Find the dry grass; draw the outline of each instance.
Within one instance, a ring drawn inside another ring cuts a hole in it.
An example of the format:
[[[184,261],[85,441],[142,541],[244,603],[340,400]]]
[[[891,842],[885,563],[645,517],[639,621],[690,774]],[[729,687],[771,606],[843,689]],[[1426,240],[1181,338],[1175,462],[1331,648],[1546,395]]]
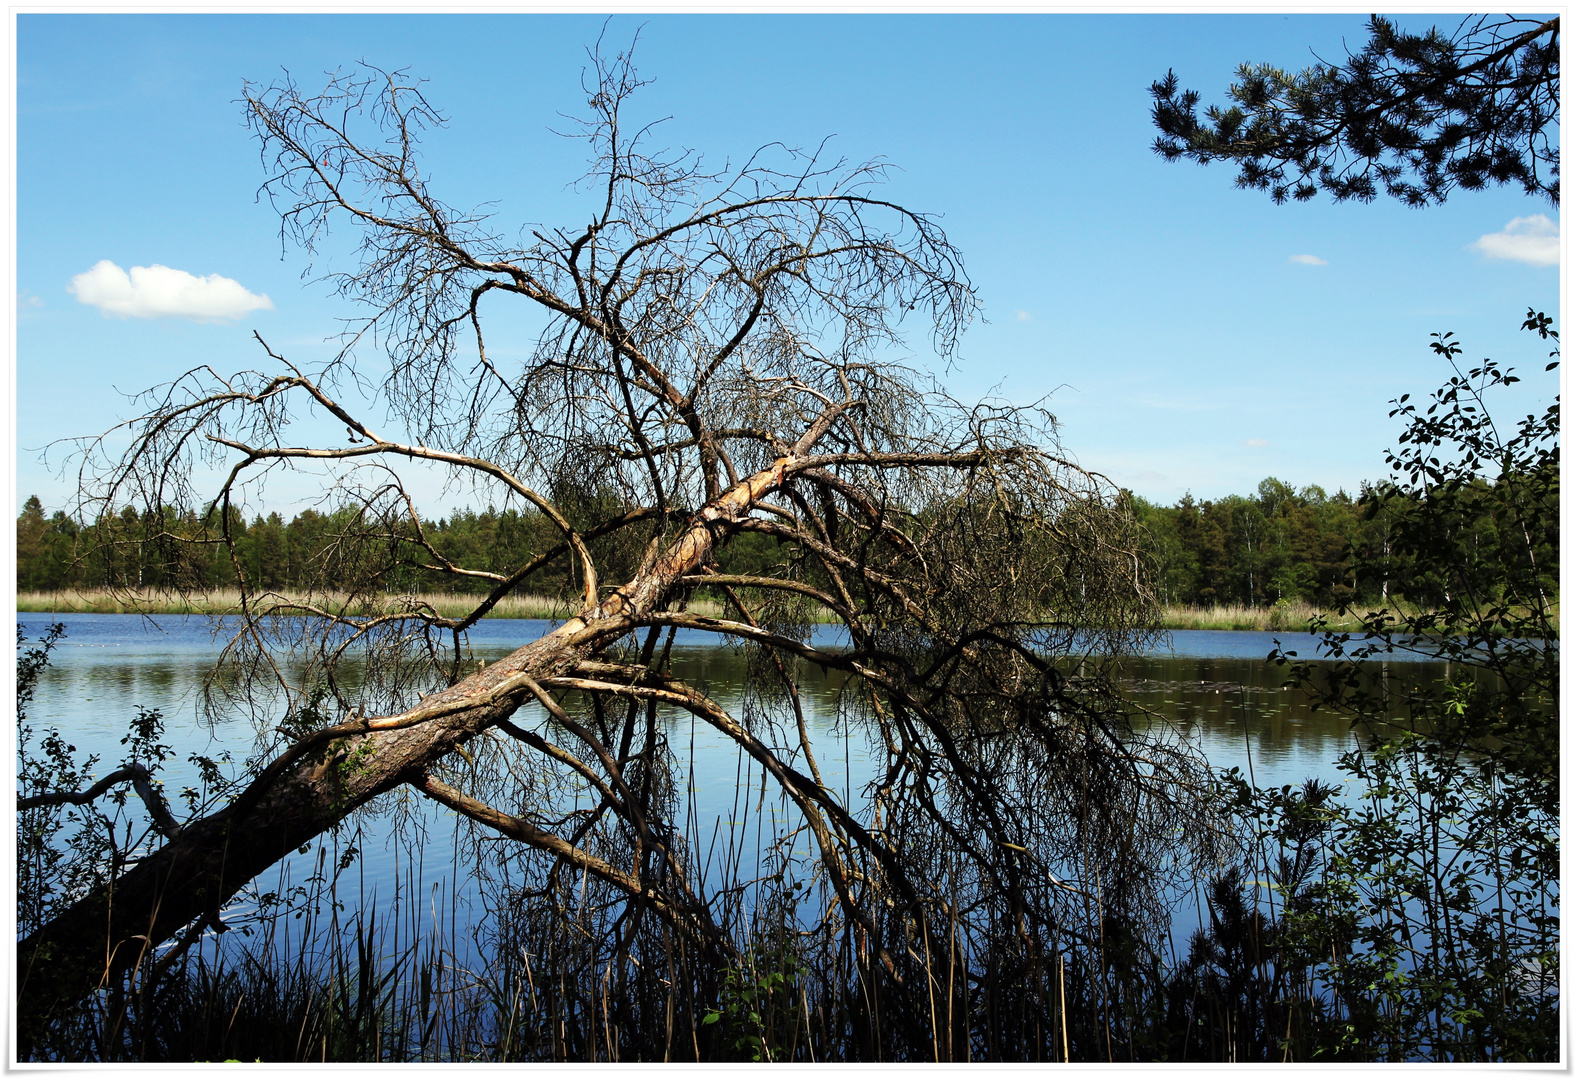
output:
[[[240,593],[232,588],[184,596],[173,592],[86,589],[17,593],[17,612],[42,612],[224,615],[240,613]],[[1272,607],[1251,607],[1243,605],[1193,606],[1168,606],[1161,611],[1161,627],[1170,630],[1294,631],[1305,629],[1309,620],[1321,610],[1304,602],[1285,602]],[[364,602],[351,608],[350,615],[392,610],[398,605],[413,600],[444,617],[457,618],[468,614],[480,598],[473,595],[426,593],[412,597],[388,596],[375,603]],[[550,597],[529,594],[506,597],[485,616],[489,618],[538,619],[565,619],[574,612],[566,602]],[[713,617],[725,617],[723,606],[697,597],[688,606],[693,613]],[[1327,612],[1330,630],[1355,631],[1362,628],[1355,618]],[[345,595],[319,595],[313,598],[316,605],[338,611],[346,602]],[[290,602],[301,597],[272,596],[272,602]]]
[[[240,593],[233,589],[222,589],[200,594],[186,594],[148,590],[85,589],[39,592],[18,592],[16,609],[20,612],[61,612],[72,613],[208,615],[238,614],[241,609]],[[481,598],[477,596],[445,593],[426,593],[413,596],[387,596],[371,602],[362,601],[350,606],[346,613],[357,615],[396,610],[413,602],[444,617],[455,618],[469,614]],[[566,618],[575,612],[569,604],[555,598],[528,594],[506,597],[487,613],[487,618],[541,619]],[[310,602],[318,608],[339,611],[348,603],[345,594],[316,594]],[[254,611],[273,604],[298,602],[305,597],[272,594],[253,598]],[[692,612],[716,617],[722,613],[718,605],[702,601],[690,604]]]
[[[1163,628],[1171,630],[1212,630],[1289,631],[1306,629],[1311,618],[1321,613],[1320,608],[1299,601],[1280,603],[1272,607],[1252,607],[1243,605],[1191,606],[1169,606],[1163,609],[1161,620]],[[1360,630],[1360,624],[1356,618],[1327,611],[1329,629],[1337,630]]]

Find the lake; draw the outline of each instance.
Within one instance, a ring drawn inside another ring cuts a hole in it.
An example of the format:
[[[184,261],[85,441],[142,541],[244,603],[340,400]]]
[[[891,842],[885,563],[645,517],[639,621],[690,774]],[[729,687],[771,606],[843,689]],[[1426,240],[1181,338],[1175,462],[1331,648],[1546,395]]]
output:
[[[99,775],[117,766],[128,722],[139,708],[158,708],[166,717],[165,741],[177,749],[162,776],[171,794],[197,780],[187,755],[215,757],[228,750],[239,761],[255,750],[257,734],[250,720],[240,717],[209,726],[198,714],[200,687],[222,644],[211,621],[203,617],[49,614],[18,616],[28,638],[36,638],[50,622],[63,622],[68,629],[39,685],[27,719],[36,732],[56,726],[80,752],[100,755]],[[1239,767],[1262,787],[1301,783],[1308,776],[1339,782],[1335,760],[1355,744],[1347,721],[1312,709],[1301,693],[1283,688],[1284,672],[1264,660],[1277,640],[1306,657],[1314,657],[1316,640],[1304,633],[1175,631],[1160,649],[1124,661],[1121,678],[1129,697],[1192,741],[1215,768]],[[413,845],[410,832],[381,826],[387,812],[328,842],[332,847],[288,860],[279,867],[279,890],[310,875],[318,860],[337,855],[339,845],[353,843],[362,851],[353,872],[355,890],[375,904],[410,904],[423,897],[455,907],[470,907],[453,880],[460,863],[453,813],[412,795],[398,800],[413,816],[426,843]],[[690,776],[683,827],[697,849],[721,858],[760,859],[763,826],[782,823],[781,809],[761,802],[760,771],[725,737],[685,713],[662,715],[669,743],[688,764]],[[813,748],[824,778],[855,803],[871,771],[864,738],[836,718],[837,676],[806,665],[801,673]],[[675,674],[707,686],[712,696],[732,712],[740,703],[744,672],[741,657],[703,633],[680,631],[674,646]],[[491,663],[553,626],[543,620],[483,620],[470,632],[474,656]],[[1382,666],[1393,679],[1437,679],[1445,665],[1395,660]],[[1198,921],[1196,912],[1179,912],[1173,932],[1184,932]],[[540,717],[534,706],[522,712],[522,723]],[[821,644],[836,644],[836,634],[825,627]],[[467,912],[450,910],[451,917],[469,923]]]

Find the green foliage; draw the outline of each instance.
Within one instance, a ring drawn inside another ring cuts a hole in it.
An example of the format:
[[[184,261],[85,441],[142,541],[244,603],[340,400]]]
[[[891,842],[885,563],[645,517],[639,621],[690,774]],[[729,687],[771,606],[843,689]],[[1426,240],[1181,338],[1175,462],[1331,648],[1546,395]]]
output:
[[[1281,918],[1266,925],[1267,954],[1304,1004],[1298,1055],[1312,1058],[1549,1061],[1558,1055],[1558,636],[1553,602],[1558,554],[1559,401],[1503,433],[1493,420],[1486,395],[1517,380],[1490,360],[1464,373],[1455,363],[1461,348],[1446,334],[1434,346],[1455,373],[1424,408],[1399,398],[1393,413],[1407,424],[1390,459],[1396,479],[1378,492],[1377,505],[1391,506],[1394,551],[1413,571],[1402,579],[1416,612],[1364,612],[1362,635],[1326,633],[1322,650],[1338,662],[1321,672],[1280,649],[1271,655],[1322,705],[1350,716],[1362,745],[1339,763],[1349,780],[1346,797],[1296,800],[1239,786],[1238,803],[1258,834],[1261,865],[1273,891],[1251,901]],[[1397,654],[1448,662],[1448,674],[1430,685],[1395,684],[1378,664]],[[1530,311],[1524,327],[1554,342],[1550,319]]]
[[[1342,492],[1329,496],[1315,484],[1298,489],[1276,478],[1266,478],[1254,495],[1199,501],[1188,495],[1170,507],[1129,496],[1132,511],[1144,528],[1162,602],[1179,605],[1237,604],[1270,607],[1283,600],[1333,608],[1348,600],[1384,600],[1411,569],[1393,548],[1394,519],[1405,499],[1369,486],[1355,499]],[[277,514],[233,523],[233,534],[243,575],[250,587],[291,592],[361,583],[380,593],[482,593],[492,582],[447,574],[422,547],[404,539],[385,546],[379,565],[348,566],[342,561],[350,512],[323,514],[307,511],[286,522]],[[41,534],[41,506],[18,517],[18,589],[94,588],[143,582],[168,582],[169,576],[150,562],[137,569],[121,556],[94,553],[105,528],[76,526],[58,512]],[[422,525],[423,539],[452,563],[505,575],[559,542],[559,534],[539,514],[462,510]],[[773,574],[792,557],[805,580],[821,584],[815,563],[762,533],[745,533],[717,553],[721,573],[747,575]],[[551,595],[575,596],[567,557],[553,560],[519,587]],[[234,565],[217,552],[195,588],[235,587]],[[600,565],[629,569],[641,552],[613,550],[614,536],[591,544]],[[1494,526],[1487,514],[1473,526],[1481,537],[1491,535]]]
[[[58,589],[74,583],[80,575],[73,563],[79,525],[60,510],[46,520],[44,508],[37,496],[29,496],[17,523],[17,586],[19,590],[41,590]]]
[[[1451,663],[1454,675],[1442,685],[1409,690],[1404,700],[1408,730],[1425,731],[1441,744],[1481,744],[1492,762],[1547,787],[1552,806],[1558,757],[1559,400],[1503,432],[1492,417],[1486,395],[1519,379],[1489,360],[1464,373],[1456,364],[1462,348],[1447,335],[1437,338],[1433,348],[1452,365],[1454,374],[1422,410],[1405,395],[1392,412],[1408,425],[1388,458],[1396,478],[1377,491],[1376,505],[1386,506],[1393,565],[1404,568],[1396,586],[1415,609],[1409,613],[1392,609],[1361,612],[1362,633],[1327,635],[1326,650],[1342,663],[1335,678],[1318,691],[1324,704],[1359,719],[1392,719],[1383,692],[1362,677],[1362,663],[1398,652]],[[1552,344],[1558,340],[1548,318],[1530,310],[1523,326]],[[1293,668],[1297,678],[1313,686],[1305,668]]]
[[[749,947],[738,964],[725,968],[717,1006],[701,1018],[702,1026],[719,1025],[723,1047],[731,1053],[752,1061],[778,1062],[791,1056],[790,1041],[796,1039],[803,1016],[801,1009],[801,981],[810,973],[787,941],[772,947]]]
[[[1190,493],[1170,508],[1134,498],[1135,512],[1148,534],[1163,602],[1178,605],[1240,605],[1270,607],[1281,601],[1304,601],[1331,608],[1360,594],[1359,572],[1352,551],[1362,543],[1365,503],[1340,492],[1331,497],[1315,484],[1298,489],[1274,477],[1262,481],[1253,497],[1235,496],[1200,503]]]
[[[1256,835],[1249,861],[1211,884],[1209,930],[1196,935],[1186,964],[1168,980],[1173,1015],[1188,1014],[1187,1034],[1172,1052],[1219,1060],[1482,1061],[1550,1061],[1558,1054],[1558,819],[1527,784],[1487,766],[1481,754],[1409,732],[1345,755],[1339,766],[1348,779],[1340,789],[1307,782],[1302,789],[1254,790],[1234,771],[1226,777],[1227,791]]]
[[[1380,16],[1370,17],[1368,42],[1341,67],[1321,61],[1298,73],[1265,64],[1242,64],[1229,91],[1229,107],[1209,106],[1202,124],[1196,112],[1200,94],[1180,90],[1174,72],[1152,85],[1153,121],[1162,133],[1153,146],[1166,160],[1229,161],[1239,164],[1238,187],[1269,192],[1274,201],[1306,200],[1322,189],[1337,199],[1373,200],[1381,189],[1412,207],[1442,202],[1457,187],[1476,191],[1490,184],[1515,183],[1559,206],[1559,21],[1470,16],[1450,35],[1433,28],[1422,34],[1407,33]]]
[[[24,935],[47,921],[58,909],[104,882],[110,844],[104,819],[90,807],[66,806],[32,808],[19,814],[16,833],[18,932]],[[63,624],[54,624],[29,648],[21,625],[17,629],[18,798],[88,788],[99,758],[77,759],[77,749],[55,728],[46,728],[40,736],[26,716],[53,649],[66,634]]]

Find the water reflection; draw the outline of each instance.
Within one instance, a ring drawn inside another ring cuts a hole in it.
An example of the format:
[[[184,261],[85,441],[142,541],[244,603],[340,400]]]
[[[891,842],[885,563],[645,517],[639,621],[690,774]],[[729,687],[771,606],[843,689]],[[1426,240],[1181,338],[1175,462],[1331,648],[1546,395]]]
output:
[[[211,728],[198,717],[200,689],[228,630],[200,617],[20,614],[25,633],[34,638],[52,621],[64,621],[68,630],[39,686],[29,717],[35,729],[58,725],[81,751],[99,754],[105,762],[117,762],[126,725],[138,707],[162,709],[170,741],[182,757],[168,766],[170,782],[189,782],[186,754],[226,750],[242,757],[254,747],[256,732],[246,718],[234,717]],[[1343,718],[1313,709],[1305,694],[1284,688],[1285,670],[1264,661],[1277,640],[1309,657],[1314,650],[1297,635],[1248,632],[1182,631],[1172,633],[1165,651],[1124,661],[1122,685],[1132,700],[1194,741],[1214,766],[1252,768],[1260,784],[1297,783],[1309,775],[1336,781],[1335,760],[1354,745],[1351,729]],[[799,673],[818,762],[829,779],[836,775],[856,792],[868,777],[864,738],[837,725],[837,703],[844,676],[802,664]],[[735,650],[716,647],[709,635],[681,631],[673,654],[677,674],[708,691],[731,712],[742,707],[744,662]],[[664,715],[670,739],[694,754],[694,786],[710,809],[724,810],[721,792],[731,792],[737,770],[738,748],[709,728],[693,732],[689,715]],[[484,620],[472,633],[469,644],[475,657],[491,664],[554,625],[542,620]],[[1377,676],[1403,684],[1434,680],[1444,673],[1444,665],[1393,661],[1379,665]],[[834,644],[837,633],[828,628],[821,634]]]
[[[1266,662],[1264,651],[1253,659],[1244,657],[1154,656],[1126,660],[1122,680],[1125,692],[1135,703],[1171,723],[1197,743],[1214,767],[1253,770],[1256,781],[1263,786],[1280,786],[1314,776],[1331,783],[1341,779],[1334,765],[1339,756],[1354,747],[1354,734],[1347,719],[1327,710],[1316,711],[1305,692],[1286,688],[1287,669]],[[1445,664],[1389,661],[1378,665],[1374,677],[1395,689],[1444,676]],[[1316,674],[1332,665],[1316,662]],[[1199,647],[1179,634],[1184,644]],[[1272,635],[1245,634],[1266,639]],[[1217,639],[1225,632],[1210,632]]]
[[[65,621],[68,630],[39,686],[28,719],[36,730],[56,725],[80,751],[101,756],[100,775],[120,762],[126,725],[139,707],[162,709],[167,721],[166,738],[179,755],[165,766],[165,784],[173,792],[197,781],[188,754],[216,757],[227,750],[239,760],[256,751],[258,732],[245,716],[210,726],[199,718],[201,684],[222,647],[225,629],[200,618],[27,614],[19,617],[29,637],[36,637],[51,621]],[[1339,782],[1335,761],[1355,744],[1346,720],[1314,709],[1302,693],[1284,688],[1285,670],[1265,661],[1279,634],[1177,631],[1166,651],[1125,661],[1120,678],[1130,698],[1152,715],[1143,722],[1170,724],[1219,768],[1238,767],[1264,787],[1299,783],[1312,776]],[[687,771],[679,823],[697,850],[720,860],[758,861],[776,826],[789,820],[780,796],[732,740],[685,712],[664,708],[657,715],[679,768]],[[866,731],[843,721],[838,705],[845,676],[801,662],[796,677],[802,687],[811,745],[824,779],[851,807],[863,804],[862,792],[874,769]],[[458,843],[455,815],[417,797],[402,798],[426,832],[428,867],[418,882],[396,837],[358,843],[365,853],[357,872],[363,895],[395,896],[429,890],[459,863],[444,854]],[[737,650],[717,646],[709,635],[680,632],[672,655],[676,675],[704,690],[732,714],[755,726],[757,737],[782,749],[797,744],[797,734],[773,731],[771,718],[755,716],[746,699],[744,658]],[[469,641],[474,658],[493,663],[553,625],[544,621],[488,620],[479,625]],[[1394,662],[1381,665],[1377,676],[1405,684],[1439,677],[1445,666]],[[307,875],[311,854],[280,869],[281,877]],[[543,715],[533,705],[516,718],[524,727],[540,726]],[[1314,650],[1298,642],[1305,657]]]

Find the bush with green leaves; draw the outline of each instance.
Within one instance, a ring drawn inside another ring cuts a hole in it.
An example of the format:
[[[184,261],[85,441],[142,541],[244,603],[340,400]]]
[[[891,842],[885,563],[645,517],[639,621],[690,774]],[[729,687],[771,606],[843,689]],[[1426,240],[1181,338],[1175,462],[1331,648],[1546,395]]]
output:
[[[1171,989],[1204,1002],[1218,1022],[1190,1039],[1229,1046],[1234,1055],[1265,1059],[1552,1061],[1559,1053],[1558,945],[1559,889],[1558,697],[1559,401],[1503,430],[1494,419],[1489,397],[1518,378],[1490,360],[1462,372],[1459,345],[1447,334],[1434,343],[1454,373],[1425,406],[1400,398],[1392,414],[1407,424],[1389,459],[1395,477],[1374,504],[1391,508],[1395,555],[1409,566],[1396,607],[1360,612],[1363,632],[1323,634],[1321,652],[1335,664],[1313,664],[1279,648],[1271,655],[1316,702],[1351,719],[1357,747],[1339,761],[1347,790],[1256,791],[1229,774],[1236,802],[1256,841],[1249,863],[1212,890],[1212,930],[1201,935]],[[1398,659],[1445,663],[1444,675],[1414,682],[1379,666]],[[1551,344],[1559,340],[1547,316],[1530,311],[1524,327]],[[1492,521],[1489,534],[1463,524]]]

